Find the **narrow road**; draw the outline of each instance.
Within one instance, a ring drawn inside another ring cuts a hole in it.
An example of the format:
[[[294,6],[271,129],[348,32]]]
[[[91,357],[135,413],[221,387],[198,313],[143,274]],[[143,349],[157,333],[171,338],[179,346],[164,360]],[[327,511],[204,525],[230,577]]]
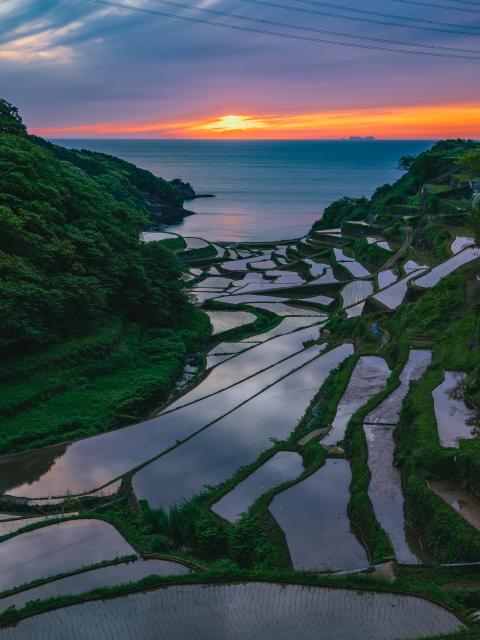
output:
[[[387,270],[391,268],[396,261],[405,253],[410,246],[412,242],[413,236],[413,229],[410,227],[405,227],[406,237],[402,245],[396,253],[388,259],[379,271]]]

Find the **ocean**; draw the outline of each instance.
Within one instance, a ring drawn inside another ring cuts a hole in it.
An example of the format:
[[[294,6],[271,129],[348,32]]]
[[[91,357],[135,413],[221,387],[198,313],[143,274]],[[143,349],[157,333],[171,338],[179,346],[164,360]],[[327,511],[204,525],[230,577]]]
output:
[[[400,157],[407,154],[418,154],[431,146],[432,142],[426,141],[213,141],[187,140],[76,140],[51,140],[70,148],[84,148],[117,156],[168,180],[178,177],[192,184],[197,193],[212,193],[215,197],[186,202],[185,207],[197,213],[166,229],[190,236],[198,236],[214,241],[251,241],[292,239],[304,235],[332,201],[344,196],[370,196],[377,187],[397,179],[401,174],[396,167]]]

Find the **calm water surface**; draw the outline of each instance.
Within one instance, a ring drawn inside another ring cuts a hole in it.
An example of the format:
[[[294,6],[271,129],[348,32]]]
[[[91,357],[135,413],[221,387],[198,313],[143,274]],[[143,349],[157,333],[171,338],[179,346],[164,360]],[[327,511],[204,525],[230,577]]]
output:
[[[306,233],[314,220],[320,218],[325,207],[334,200],[345,195],[354,197],[369,196],[379,186],[401,176],[396,168],[398,160],[402,155],[419,153],[432,145],[426,141],[384,141],[362,142],[338,141],[198,141],[176,140],[56,140],[55,142],[71,148],[85,148],[118,156],[169,180],[178,177],[190,182],[198,193],[213,193],[217,197],[187,202],[186,207],[202,215],[187,217],[181,224],[168,228],[185,235],[201,236],[214,241],[280,239],[300,237]]]
[[[390,640],[424,638],[456,631],[462,628],[461,621],[446,609],[419,597],[393,594],[289,585],[248,583],[229,585],[178,585],[108,600],[99,600],[59,609],[21,621],[18,625],[0,629],[0,639],[35,640],[47,638],[51,640],[97,640],[101,638],[114,638],[118,640],[234,640],[290,640],[295,637],[304,640],[330,640],[335,637],[344,640]]]

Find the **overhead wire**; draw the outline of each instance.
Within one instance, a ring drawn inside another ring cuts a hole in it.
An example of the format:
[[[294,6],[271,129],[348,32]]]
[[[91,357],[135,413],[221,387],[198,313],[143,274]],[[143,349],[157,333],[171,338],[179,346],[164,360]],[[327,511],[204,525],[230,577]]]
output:
[[[480,56],[475,56],[464,54],[455,54],[442,51],[428,51],[412,49],[400,49],[378,45],[354,42],[345,42],[323,38],[317,38],[295,33],[286,33],[236,24],[226,23],[213,21],[191,16],[182,15],[140,7],[134,5],[117,3],[110,0],[87,0],[87,1],[106,6],[110,6],[142,13],[161,16],[174,19],[213,26],[220,28],[267,35],[289,39],[306,41],[324,44],[330,44],[347,47],[407,54],[480,61]],[[304,27],[305,30],[310,30],[311,28]],[[297,28],[290,25],[288,28]],[[265,24],[267,21],[259,21]]]
[[[220,10],[206,8],[175,1],[176,0],[150,0],[151,2],[188,10],[241,20],[269,26],[278,27],[321,34],[330,36],[348,38],[373,42],[385,43],[391,45],[406,46],[414,48],[416,47],[442,51],[449,51],[480,55],[480,50],[475,50],[431,44],[416,43],[356,34],[352,34],[314,27],[309,27],[281,22],[275,20],[252,17]]]
[[[406,4],[439,9],[454,11],[458,11],[468,13],[480,14],[480,9],[472,9],[465,7],[458,7],[460,6],[453,7],[444,5],[440,5],[435,3],[429,2],[425,2],[418,0],[389,0],[392,2],[396,2],[402,4]]]

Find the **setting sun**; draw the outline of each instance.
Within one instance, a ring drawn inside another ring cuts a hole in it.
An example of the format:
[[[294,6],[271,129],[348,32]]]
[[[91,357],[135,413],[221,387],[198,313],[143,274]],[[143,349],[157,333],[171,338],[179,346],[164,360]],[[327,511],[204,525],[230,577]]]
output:
[[[268,128],[268,124],[262,120],[256,119],[246,115],[224,115],[211,122],[208,122],[197,127],[197,130],[200,130],[216,132],[242,131]]]

